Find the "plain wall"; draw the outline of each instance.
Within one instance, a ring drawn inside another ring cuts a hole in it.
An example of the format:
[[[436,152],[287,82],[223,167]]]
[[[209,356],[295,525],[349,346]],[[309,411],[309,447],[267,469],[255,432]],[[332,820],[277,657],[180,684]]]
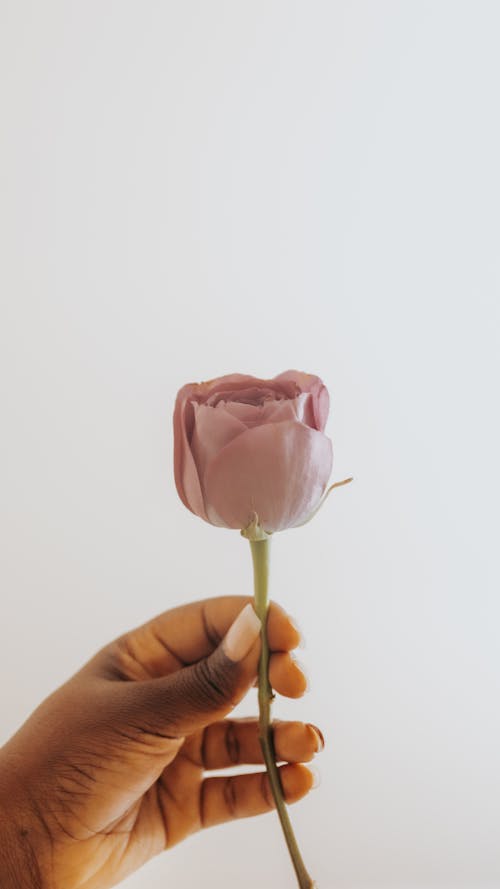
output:
[[[236,371],[268,376],[292,367],[321,375],[331,392],[335,479],[354,474],[355,484],[335,492],[311,525],[278,535],[273,543],[272,593],[301,623],[308,644],[300,654],[310,676],[311,690],[301,701],[276,700],[275,716],[316,721],[324,730],[328,747],[317,761],[322,785],[290,812],[307,862],[322,889],[482,889],[500,886],[498,452],[500,174],[498,3],[484,0],[355,0],[162,2],[121,0],[0,0],[0,324],[1,738],[5,740],[40,701],[106,642],[157,612],[201,596],[251,592],[250,548],[237,533],[209,527],[182,507],[173,483],[171,417],[176,390],[184,383]],[[126,882],[127,889],[293,887],[294,881],[276,817],[272,814],[200,833],[154,861]],[[254,691],[238,711],[256,713]]]

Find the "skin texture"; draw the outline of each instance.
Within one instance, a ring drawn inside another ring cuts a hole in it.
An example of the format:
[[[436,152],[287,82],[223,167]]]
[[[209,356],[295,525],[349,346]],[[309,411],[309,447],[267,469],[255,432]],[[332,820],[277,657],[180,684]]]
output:
[[[256,719],[231,719],[230,712],[255,682],[260,646],[258,636],[238,663],[225,653],[223,638],[250,598],[235,596],[201,600],[166,612],[108,645],[39,707],[0,752],[0,884],[3,889],[103,889],[118,883],[152,857],[197,831],[236,818],[262,814],[274,808],[267,777],[263,771]],[[299,722],[275,722],[275,744],[287,803],[301,799],[313,786],[313,775],[305,765],[321,747],[321,732],[312,725]],[[303,695],[307,682],[290,653],[300,643],[300,635],[286,612],[273,601],[268,615],[271,684],[278,693],[294,698]],[[252,774],[210,777],[210,771],[251,763],[258,767]]]

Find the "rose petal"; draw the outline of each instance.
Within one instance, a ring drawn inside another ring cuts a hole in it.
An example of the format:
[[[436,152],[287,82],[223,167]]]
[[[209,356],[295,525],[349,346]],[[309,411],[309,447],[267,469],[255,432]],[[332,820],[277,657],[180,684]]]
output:
[[[312,396],[308,393],[302,393],[294,398],[278,400],[266,406],[265,417],[265,422],[280,422],[289,419],[295,419],[314,428],[314,418],[312,406]]]
[[[194,384],[189,384],[192,388],[193,398],[201,403],[215,403],[222,398],[228,397],[235,401],[239,397],[245,397],[245,392],[250,389],[257,390],[262,394],[267,394],[272,397],[277,396],[293,398],[300,394],[300,389],[297,384],[292,378],[281,381],[277,378],[271,379],[264,379],[242,374],[230,374],[205,382]]]
[[[323,432],[328,418],[330,402],[328,390],[321,379],[314,375],[308,374],[295,370],[288,370],[275,377],[275,382],[283,385],[296,383],[295,384],[301,392],[310,392],[313,398],[314,422],[314,427]]]
[[[304,392],[299,395],[294,399],[289,401],[289,403],[293,403],[297,419],[301,422],[314,428],[314,420],[312,400],[311,394]],[[281,415],[280,406],[278,403],[273,419],[286,419],[286,417]]]
[[[224,448],[207,467],[203,483],[205,500],[210,522],[212,515],[228,527],[241,529],[247,526],[256,511],[263,529],[270,531],[276,531],[299,524],[317,505],[326,487],[332,469],[332,447],[330,439],[317,430],[311,429],[296,421],[285,421],[248,429]]]
[[[246,425],[229,412],[224,402],[219,402],[216,408],[193,402],[194,415],[195,419],[193,433],[191,441],[191,451],[197,467],[202,486],[206,467],[208,463],[216,456],[218,452],[238,435],[246,430]]]
[[[270,400],[274,400],[278,397],[283,397],[282,392],[277,392],[271,388],[266,386],[253,386],[242,389],[232,389],[227,392],[216,391],[205,403],[215,406],[222,400],[229,402],[235,402],[251,406],[260,406]]]
[[[271,422],[277,422],[289,419],[293,420],[297,419],[309,425],[304,416],[308,413],[314,422],[312,411],[308,412],[306,407],[306,401],[312,397],[307,393],[303,393],[293,400],[284,398],[268,400],[261,405],[251,405],[234,401],[225,401],[225,407],[228,412],[242,421],[249,428]]]
[[[274,402],[268,402],[262,405],[256,405],[235,401],[224,400],[218,404],[224,404],[227,412],[245,424],[246,427],[252,427],[256,425],[260,425],[263,421],[264,416],[269,404],[274,404]]]
[[[177,491],[184,505],[194,513],[209,522],[206,511],[198,473],[190,448],[190,439],[192,435],[194,424],[194,412],[191,401],[193,392],[196,388],[196,384],[187,384],[179,390],[176,398],[173,421],[174,431],[174,474]]]

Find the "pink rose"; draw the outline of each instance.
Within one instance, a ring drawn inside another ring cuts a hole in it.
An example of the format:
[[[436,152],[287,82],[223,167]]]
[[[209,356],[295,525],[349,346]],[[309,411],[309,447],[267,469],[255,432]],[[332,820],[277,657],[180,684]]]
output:
[[[290,369],[268,381],[241,374],[232,374],[198,384],[187,384],[178,392],[174,414],[174,467],[176,487],[183,502],[191,511],[213,525],[236,529],[245,529],[257,514],[261,528],[270,533],[301,524],[317,506],[327,485],[332,467],[332,443],[324,433],[329,407],[329,392],[319,377]]]

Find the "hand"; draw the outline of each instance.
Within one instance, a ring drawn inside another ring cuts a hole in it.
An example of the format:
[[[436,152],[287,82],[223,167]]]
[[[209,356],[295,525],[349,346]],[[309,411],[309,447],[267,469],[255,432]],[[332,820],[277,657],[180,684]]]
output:
[[[0,828],[4,837],[0,854],[0,883],[5,889],[41,887],[47,889],[102,889],[115,885],[157,853],[176,844],[195,831],[235,818],[257,815],[274,808],[266,772],[206,778],[204,772],[249,763],[262,764],[257,719],[224,719],[255,681],[260,650],[260,624],[247,598],[234,596],[204,600],[170,610],[105,647],[86,666],[45,701],[0,752]],[[322,746],[321,732],[310,724],[277,721],[273,734],[286,801],[290,803],[302,798],[312,787],[314,777],[305,765]],[[289,697],[299,697],[307,687],[305,677],[289,653],[301,639],[289,616],[274,602],[269,608],[270,679],[274,690]]]

